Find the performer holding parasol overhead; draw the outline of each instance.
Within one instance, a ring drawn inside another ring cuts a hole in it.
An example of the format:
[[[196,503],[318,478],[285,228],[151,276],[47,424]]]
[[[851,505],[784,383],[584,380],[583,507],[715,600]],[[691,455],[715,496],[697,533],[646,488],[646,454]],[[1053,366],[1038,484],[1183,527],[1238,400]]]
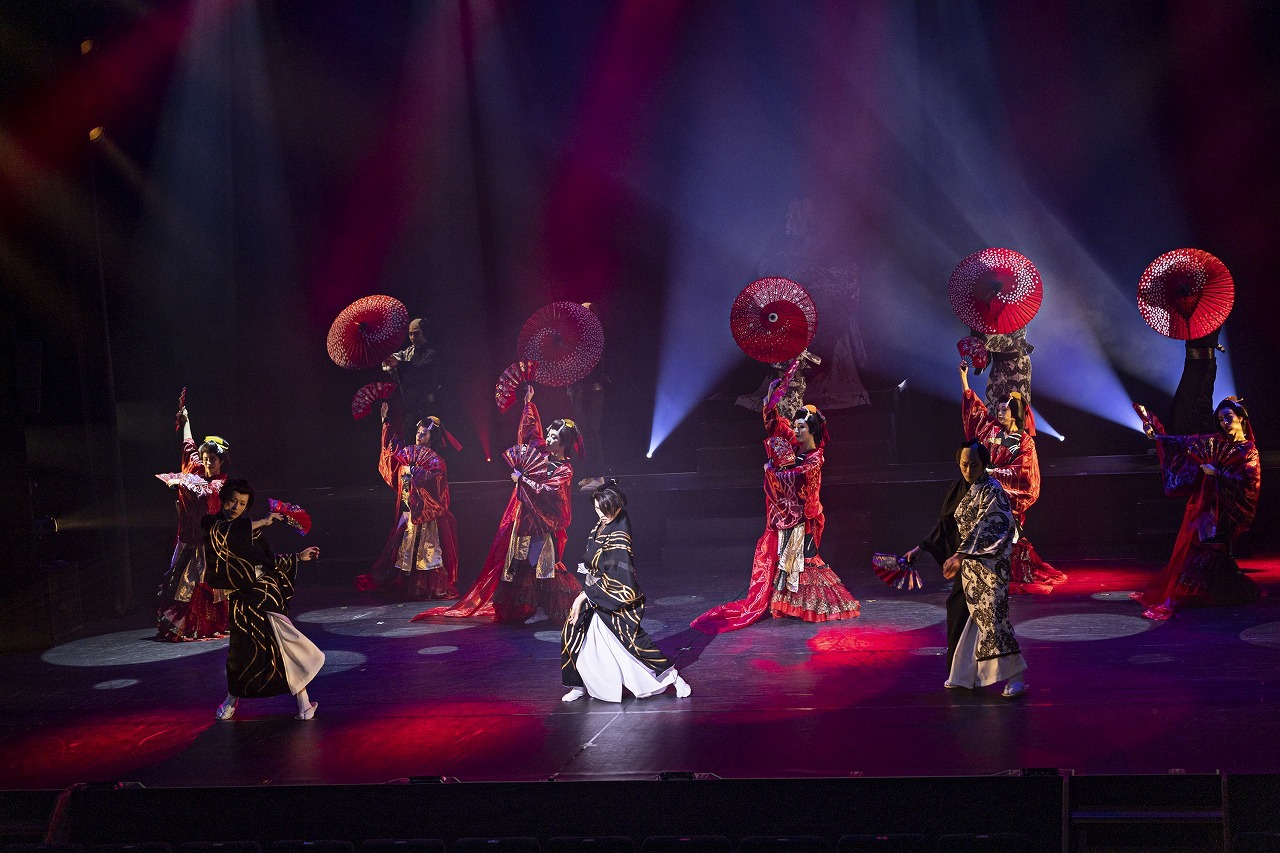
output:
[[[1200,604],[1220,605],[1249,603],[1261,597],[1258,586],[1241,572],[1231,552],[1236,539],[1249,528],[1256,514],[1261,478],[1260,459],[1249,415],[1240,397],[1225,397],[1213,412],[1213,433],[1171,436],[1144,406],[1135,405],[1147,433],[1155,440],[1165,494],[1189,497],[1171,559],[1142,592],[1131,596],[1146,607],[1143,616],[1155,620],[1167,620],[1183,607]],[[1180,249],[1161,256],[1148,267],[1139,284],[1138,301],[1145,320],[1160,334],[1189,341],[1186,368],[1175,398],[1173,416],[1185,427],[1206,422],[1209,414],[1201,409],[1212,390],[1212,373],[1205,388],[1204,358],[1193,356],[1191,344],[1213,339],[1232,308],[1235,290],[1229,271],[1219,259],[1202,250]]]
[[[826,419],[814,405],[797,409],[793,422],[781,416],[778,409],[816,324],[816,311],[802,287],[786,279],[764,279],[746,287],[735,302],[730,319],[735,338],[747,354],[766,363],[789,357],[793,361],[787,373],[770,387],[763,414],[766,431],[764,479],[766,506],[766,528],[756,545],[747,597],[713,608],[693,621],[691,626],[710,635],[745,628],[767,615],[790,616],[817,623],[859,616],[860,605],[818,553],[825,522],[820,496],[823,449],[827,439]]]
[[[1041,480],[1029,397],[1030,361],[1025,354],[1004,359],[984,346],[975,351],[966,347],[967,338],[961,341],[962,422],[966,441],[981,440],[991,456],[992,475],[1003,486],[1020,529],[1012,547],[1010,593],[1049,593],[1068,578],[1042,559],[1022,529],[1028,509],[1038,500]],[[1025,344],[1025,327],[1036,314],[1042,301],[1043,286],[1039,273],[1028,258],[1009,249],[989,248],[966,257],[953,272],[947,289],[954,313],[971,328],[1002,342],[998,346]],[[976,368],[987,354],[993,365],[984,403],[969,387],[968,373],[971,360]]]
[[[560,562],[571,518],[572,457],[582,455],[583,441],[574,420],[557,419],[543,432],[540,416],[532,401],[535,389],[528,385],[517,433],[517,444],[502,454],[512,469],[514,489],[485,564],[475,584],[453,608],[434,608],[416,616],[491,617],[497,621],[534,623],[548,618],[563,623],[581,586]],[[574,302],[556,302],[535,311],[521,330],[519,341],[523,359],[508,367],[495,387],[495,401],[504,413],[515,401],[519,386],[532,380],[560,387],[583,380],[599,362],[604,342],[600,322],[586,307]]]
[[[396,492],[395,522],[382,552],[368,574],[356,577],[356,587],[363,590],[377,589],[415,600],[453,599],[457,597],[457,567],[456,521],[449,508],[450,500],[447,467],[440,453],[448,440],[456,450],[461,447],[435,416],[417,423],[414,445],[402,445],[399,433],[389,417],[390,405],[385,401],[381,405],[382,433],[379,473]]]
[[[220,509],[219,493],[229,468],[228,443],[218,436],[207,436],[197,447],[192,434],[184,388],[181,395],[175,424],[182,432],[182,466],[180,472],[156,476],[175,490],[178,527],[174,550],[169,568],[162,580],[158,594],[157,639],[177,642],[220,638],[226,635],[228,623],[228,607],[223,592],[210,588],[205,579],[206,568],[201,521],[206,514],[215,513]]]

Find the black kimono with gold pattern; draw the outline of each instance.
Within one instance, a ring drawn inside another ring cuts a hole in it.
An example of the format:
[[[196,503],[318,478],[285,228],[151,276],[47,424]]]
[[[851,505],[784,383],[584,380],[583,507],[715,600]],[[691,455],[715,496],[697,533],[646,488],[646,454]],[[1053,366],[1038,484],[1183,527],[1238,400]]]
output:
[[[212,588],[228,590],[230,606],[229,631],[230,635],[227,667],[228,693],[237,698],[260,698],[290,693],[281,651],[268,613],[286,614],[293,594],[298,555],[274,555],[261,532],[253,530],[251,520],[245,515],[231,521],[219,514],[205,516],[206,580]]]
[[[593,618],[600,618],[628,652],[657,676],[673,666],[641,626],[645,604],[644,594],[639,588],[634,568],[629,517],[624,509],[611,521],[597,525],[592,532],[582,562],[588,571],[582,588],[587,597],[577,619],[568,619],[562,631],[562,679],[565,686],[584,687],[576,666],[576,661]]]

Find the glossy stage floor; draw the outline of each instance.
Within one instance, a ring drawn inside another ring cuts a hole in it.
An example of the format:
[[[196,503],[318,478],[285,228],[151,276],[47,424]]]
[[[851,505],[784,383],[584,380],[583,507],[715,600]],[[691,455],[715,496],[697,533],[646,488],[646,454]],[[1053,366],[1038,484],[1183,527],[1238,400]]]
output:
[[[692,771],[728,777],[803,777],[984,775],[1031,767],[1072,769],[1078,774],[1197,772],[1268,773],[1280,769],[1280,716],[1265,710],[1280,701],[1280,558],[1255,557],[1242,563],[1270,594],[1257,606],[1190,611],[1166,623],[1148,622],[1126,596],[1155,570],[1132,561],[1058,561],[1071,580],[1048,596],[1016,596],[1011,609],[1030,666],[1030,693],[1010,701],[991,691],[944,690],[944,582],[930,565],[924,592],[891,592],[864,567],[837,566],[864,608],[860,619],[824,625],[774,619],[712,640],[685,627],[701,610],[742,593],[748,568],[739,558],[699,566],[696,574],[671,557],[640,564],[649,599],[647,626],[694,687],[688,700],[668,695],[616,705],[592,700],[560,702],[558,626],[506,627],[459,619],[410,624],[419,604],[387,602],[320,576],[301,582],[293,617],[329,656],[311,691],[320,711],[312,722],[295,722],[290,697],[244,702],[233,721],[215,722],[213,712],[224,691],[225,641],[176,645],[155,643],[144,617],[39,653],[0,656],[0,788],[56,788],[84,780],[129,780],[157,786],[380,782],[417,775],[476,780],[644,779],[666,771]]]

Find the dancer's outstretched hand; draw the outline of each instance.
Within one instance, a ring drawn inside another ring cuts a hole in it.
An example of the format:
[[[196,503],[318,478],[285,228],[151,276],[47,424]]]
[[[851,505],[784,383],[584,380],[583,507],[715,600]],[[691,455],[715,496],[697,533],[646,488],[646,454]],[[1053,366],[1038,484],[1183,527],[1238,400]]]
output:
[[[903,555],[903,559],[909,564],[913,564],[914,562],[919,556],[921,550],[918,546],[912,548]]]
[[[944,578],[949,579],[954,578],[960,569],[961,563],[960,555],[957,553],[948,558],[943,564],[942,571]]]
[[[526,391],[525,398],[524,402],[527,404],[532,401],[535,391],[533,384],[529,384]]]
[[[299,553],[298,559],[302,561],[311,561],[319,558],[319,548],[315,546],[309,546]]]

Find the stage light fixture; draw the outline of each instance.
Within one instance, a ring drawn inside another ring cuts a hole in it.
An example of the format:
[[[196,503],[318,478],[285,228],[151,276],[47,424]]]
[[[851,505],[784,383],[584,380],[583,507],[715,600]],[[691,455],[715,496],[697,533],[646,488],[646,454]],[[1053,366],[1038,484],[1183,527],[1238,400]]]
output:
[[[84,38],[80,44],[80,51],[82,55],[86,55],[96,48],[96,40],[92,38]]]
[[[88,132],[88,137],[91,141],[95,141],[102,137],[105,132],[104,126],[96,126]]]
[[[908,387],[908,380],[904,378],[896,387],[896,390],[901,393],[906,392]]]

